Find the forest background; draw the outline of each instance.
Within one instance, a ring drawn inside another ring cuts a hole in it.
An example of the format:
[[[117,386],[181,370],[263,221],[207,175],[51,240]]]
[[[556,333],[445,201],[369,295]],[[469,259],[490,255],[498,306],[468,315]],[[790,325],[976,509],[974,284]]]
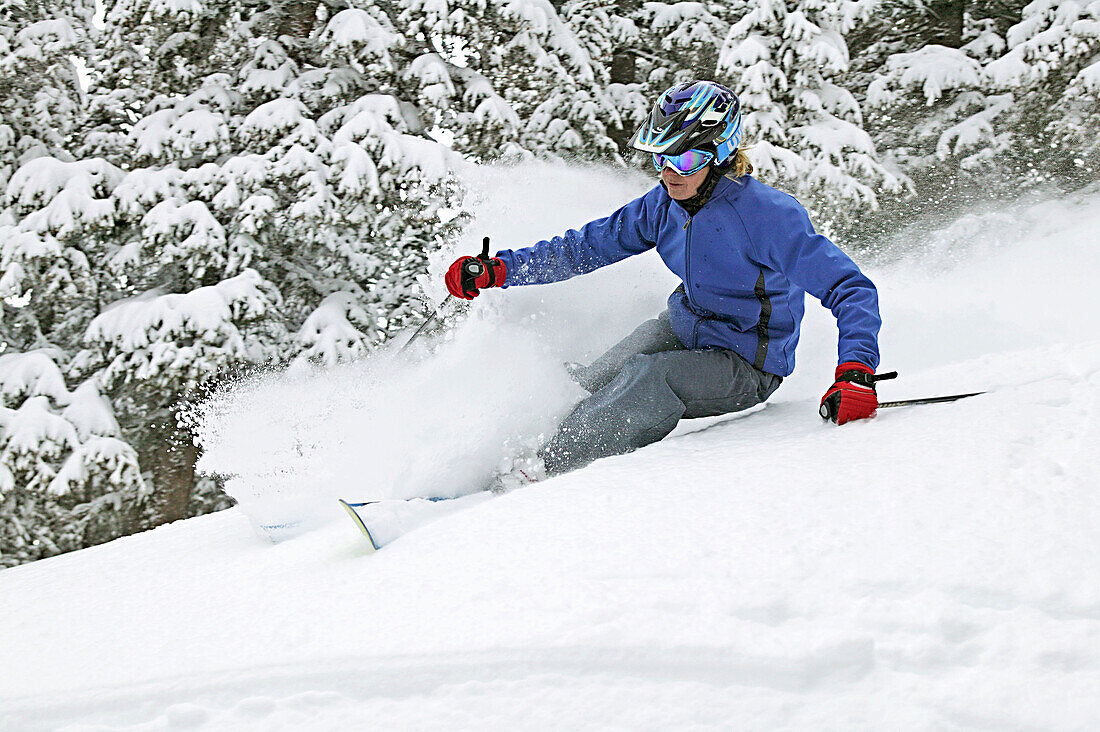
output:
[[[230,505],[215,478],[195,475],[197,448],[178,411],[220,380],[253,369],[335,364],[361,357],[426,314],[422,278],[430,254],[455,241],[466,221],[461,170],[475,164],[510,164],[535,158],[642,169],[649,164],[626,144],[658,92],[680,80],[710,77],[739,92],[756,176],[801,198],[821,229],[850,251],[889,246],[890,234],[943,221],[980,202],[1017,200],[1032,190],[1076,190],[1095,181],[1100,163],[1100,1],[785,0],[659,3],[630,0],[111,0],[0,0],[0,566],[12,566]]]

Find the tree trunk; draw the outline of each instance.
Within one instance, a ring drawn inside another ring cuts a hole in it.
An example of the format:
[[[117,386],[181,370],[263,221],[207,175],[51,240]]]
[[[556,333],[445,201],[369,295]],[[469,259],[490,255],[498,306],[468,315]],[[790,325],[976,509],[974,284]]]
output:
[[[636,70],[636,58],[633,52],[626,50],[618,50],[613,53],[610,75],[611,83],[630,84],[635,82]]]
[[[195,465],[199,454],[190,434],[171,425],[154,425],[149,428],[147,449],[142,461],[152,472],[156,508],[155,524],[165,523],[189,517],[188,507],[195,484]]]
[[[959,49],[963,44],[963,28],[964,2],[960,0],[932,0],[927,7],[932,20],[932,31],[928,36],[928,42]]]
[[[284,35],[303,39],[309,36],[317,19],[316,15],[318,6],[317,0],[286,0],[276,8],[278,26],[276,30],[277,37]]]

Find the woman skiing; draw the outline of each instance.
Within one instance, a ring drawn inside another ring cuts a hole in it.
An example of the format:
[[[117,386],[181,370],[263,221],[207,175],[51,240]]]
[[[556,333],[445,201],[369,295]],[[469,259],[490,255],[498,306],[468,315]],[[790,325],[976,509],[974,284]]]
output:
[[[589,366],[576,368],[573,375],[591,394],[575,407],[540,453],[517,467],[518,479],[528,481],[578,468],[600,457],[627,452],[666,437],[681,419],[716,415],[743,410],[766,400],[792,370],[807,291],[835,315],[839,330],[839,360],[833,383],[821,401],[839,424],[873,415],[878,405],[873,376],[879,361],[877,337],[881,322],[876,288],[847,255],[814,229],[804,208],[792,197],[755,180],[746,153],[739,148],[742,136],[740,101],[730,89],[710,81],[694,81],[676,85],[662,94],[630,143],[633,148],[650,153],[661,182],[644,195],[602,219],[523,249],[501,251],[488,261],[462,256],[451,265],[445,279],[450,294],[467,300],[477,296],[481,288],[542,284],[565,280],[653,248],[681,281],[663,314],[641,326]]]

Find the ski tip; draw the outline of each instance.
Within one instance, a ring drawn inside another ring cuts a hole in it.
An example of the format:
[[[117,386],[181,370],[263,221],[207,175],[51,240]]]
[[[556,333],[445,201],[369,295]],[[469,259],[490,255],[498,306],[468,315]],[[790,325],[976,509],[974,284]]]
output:
[[[301,521],[289,521],[278,523],[254,523],[260,535],[273,543],[277,544],[287,540],[293,538],[302,533],[303,527]]]
[[[356,506],[360,506],[367,505],[362,503],[354,504],[348,502],[342,499],[338,499],[339,502],[355,523],[362,533],[368,540],[372,552],[377,551],[379,548],[369,530],[355,509]]]

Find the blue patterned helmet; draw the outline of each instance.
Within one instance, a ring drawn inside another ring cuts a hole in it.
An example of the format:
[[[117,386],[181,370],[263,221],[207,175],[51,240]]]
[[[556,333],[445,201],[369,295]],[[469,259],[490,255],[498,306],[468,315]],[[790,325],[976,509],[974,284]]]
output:
[[[648,117],[631,139],[631,148],[663,156],[676,156],[693,149],[714,152],[716,165],[721,166],[734,155],[742,139],[740,100],[729,88],[710,81],[691,81],[675,85],[660,95]]]

